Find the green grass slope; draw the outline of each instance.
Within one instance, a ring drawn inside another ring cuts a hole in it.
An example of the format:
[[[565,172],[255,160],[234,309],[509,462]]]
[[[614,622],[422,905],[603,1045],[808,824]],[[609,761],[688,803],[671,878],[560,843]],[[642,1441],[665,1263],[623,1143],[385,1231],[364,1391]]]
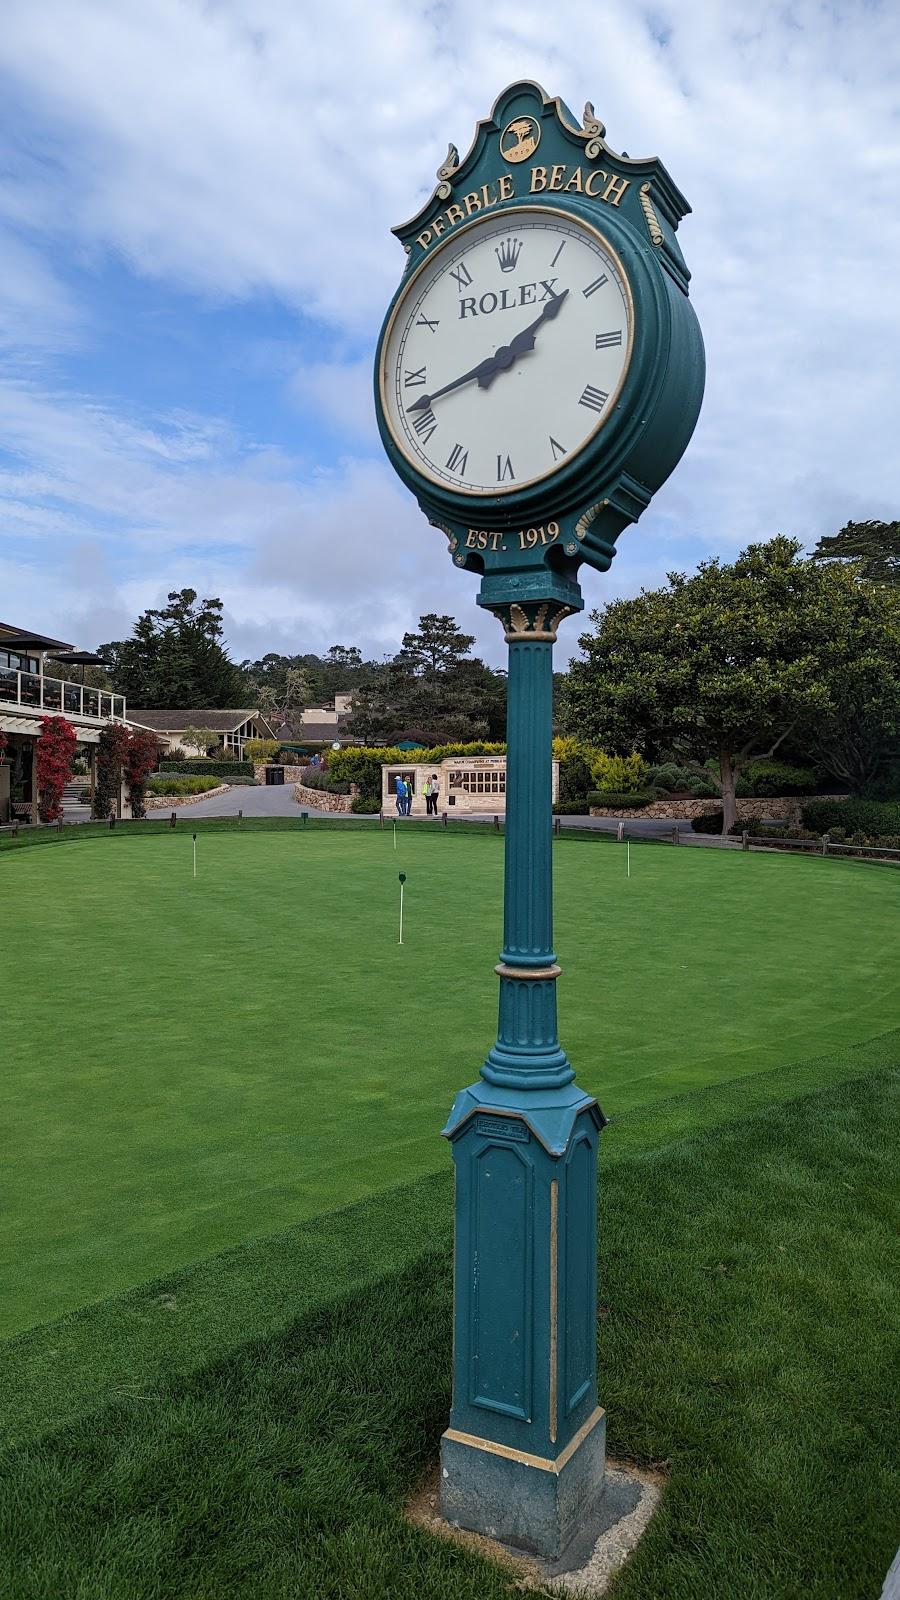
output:
[[[670,1465],[664,1507],[615,1589],[615,1600],[787,1600],[860,1600],[877,1592],[895,1543],[900,1483],[891,1423],[900,1307],[896,1143],[900,1073],[877,1074],[746,1115],[717,1129],[614,1162],[601,1189],[601,1388],[613,1454]],[[449,1404],[451,1297],[449,1253],[444,1239],[350,1295],[313,1307],[314,1287],[296,1319],[179,1378],[157,1375],[103,1406],[7,1450],[0,1466],[0,1591],[7,1600],[256,1600],[488,1600],[513,1593],[507,1579],[478,1559],[402,1523],[402,1501],[435,1454]],[[427,1204],[429,1179],[411,1189]],[[177,1299],[166,1315],[191,1317]]]
[[[401,829],[396,852],[391,831],[367,829],[198,829],[199,877],[192,879],[190,830],[101,835],[8,850],[0,863],[6,924],[23,932],[0,976],[4,1074],[0,1332],[14,1332],[248,1240],[448,1167],[438,1132],[456,1089],[474,1078],[495,1031],[494,963],[501,936],[502,841],[490,834]],[[562,1034],[581,1081],[613,1116],[819,1054],[836,1054],[887,1033],[898,1017],[895,876],[850,863],[632,845],[629,881],[622,852],[608,842],[561,838],[555,853]],[[397,873],[408,872],[405,946],[396,943]]]

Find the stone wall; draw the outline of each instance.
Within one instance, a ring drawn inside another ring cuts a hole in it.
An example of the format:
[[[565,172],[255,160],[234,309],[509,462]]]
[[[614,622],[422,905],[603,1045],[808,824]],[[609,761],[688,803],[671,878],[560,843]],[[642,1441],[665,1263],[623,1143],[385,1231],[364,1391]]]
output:
[[[185,795],[147,795],[146,800],[146,809],[169,811],[220,795],[228,792],[231,786],[227,784],[222,784],[216,787],[201,793]]]
[[[323,790],[311,789],[299,783],[295,783],[293,789],[294,800],[303,808],[318,810],[329,813],[349,814],[351,809],[352,796],[335,794]],[[294,769],[285,768],[286,772]]]
[[[307,767],[303,766],[290,766],[286,765],[283,767],[285,784],[299,781]],[[260,784],[264,785],[266,777],[266,767],[273,763],[264,763],[254,765],[254,776]]]
[[[658,801],[641,808],[617,809],[606,809],[592,806],[589,814],[596,817],[637,818],[670,820],[689,819],[722,810],[721,798],[704,799]],[[736,799],[736,820],[741,821],[783,821],[791,825],[799,824],[803,806],[813,800],[844,800],[846,795],[804,796]]]

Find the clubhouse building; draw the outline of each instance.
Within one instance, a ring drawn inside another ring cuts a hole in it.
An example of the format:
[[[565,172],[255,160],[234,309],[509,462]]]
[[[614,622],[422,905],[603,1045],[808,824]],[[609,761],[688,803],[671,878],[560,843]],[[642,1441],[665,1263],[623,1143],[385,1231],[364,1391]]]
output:
[[[207,755],[207,746],[200,751],[188,736],[189,730],[205,731],[221,742],[217,752],[224,760],[243,760],[246,741],[253,739],[275,740],[277,733],[258,711],[249,708],[164,710],[138,708],[128,719],[131,726],[152,731],[157,735],[160,751],[163,755],[174,749],[181,749],[190,757]]]
[[[84,667],[99,661],[92,653],[77,651],[71,644],[0,621],[0,729],[7,737],[0,768],[0,825],[16,820],[37,821],[36,749],[43,716],[63,715],[76,731],[79,755],[86,760],[93,780],[97,746],[103,726],[110,721],[127,722],[124,696],[86,685],[79,677],[84,678]]]

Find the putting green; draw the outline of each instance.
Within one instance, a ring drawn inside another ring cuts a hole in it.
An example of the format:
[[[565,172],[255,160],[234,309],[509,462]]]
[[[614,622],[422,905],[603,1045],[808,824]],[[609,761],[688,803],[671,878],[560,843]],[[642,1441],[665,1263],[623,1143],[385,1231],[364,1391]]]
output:
[[[501,933],[502,845],[494,836],[415,832],[363,831],[201,833],[194,881],[188,830],[133,838],[113,836],[8,854],[0,863],[8,951],[0,984],[4,1080],[1,1332],[8,1334],[240,1241],[421,1175],[450,1161],[438,1134],[456,1088],[474,1078],[494,1034],[496,997],[492,971]],[[555,851],[561,1033],[582,1085],[611,1113],[874,1038],[898,1023],[897,876],[884,868],[783,856],[632,845],[628,880],[623,849],[607,842],[562,838]],[[404,947],[397,946],[397,871],[408,873]]]

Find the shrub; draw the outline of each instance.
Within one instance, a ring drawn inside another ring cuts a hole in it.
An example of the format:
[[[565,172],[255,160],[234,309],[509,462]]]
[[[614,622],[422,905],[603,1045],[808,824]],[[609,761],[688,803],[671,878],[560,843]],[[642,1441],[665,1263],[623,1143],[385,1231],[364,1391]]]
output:
[[[635,791],[618,792],[603,790],[592,790],[587,797],[590,806],[599,808],[604,807],[614,810],[624,809],[641,808],[653,803],[660,798],[661,791],[653,786]]]
[[[145,801],[148,778],[158,761],[158,741],[156,733],[150,730],[131,729],[124,771],[132,817],[138,819],[145,817],[146,813]]]
[[[113,810],[118,810],[118,796],[122,778],[123,767],[128,755],[129,743],[129,731],[123,724],[108,722],[101,731],[97,748],[97,762],[93,809],[93,815],[97,818],[107,818]]]
[[[307,768],[302,770],[299,781],[302,785],[311,789],[341,795],[346,795],[350,793],[350,782],[333,777],[330,772],[319,768]]]
[[[380,798],[374,798],[360,794],[356,794],[351,803],[351,809],[352,813],[370,815],[379,813],[381,807]]]
[[[250,739],[245,742],[244,748],[245,758],[255,764],[273,762],[279,753],[279,745],[277,740],[265,739]]]
[[[606,793],[612,792],[617,794],[638,792],[646,789],[648,778],[648,765],[636,751],[626,757],[609,755],[602,751],[594,751],[590,761],[590,768],[596,790]]]
[[[697,780],[697,770],[680,766],[674,762],[666,762],[648,766],[647,777],[650,784],[669,792],[689,789]]]
[[[821,833],[839,829],[851,833],[858,831],[870,838],[900,833],[900,801],[883,802],[851,798],[839,801],[813,801],[802,808],[802,822],[805,827]]]
[[[41,718],[41,732],[37,741],[36,758],[40,821],[49,822],[60,820],[63,816],[62,798],[65,787],[71,778],[77,739],[75,729],[63,716],[46,716]]]
[[[589,808],[589,802],[588,795],[571,800],[561,800],[553,805],[553,815],[586,815]]]
[[[769,758],[751,761],[739,775],[736,787],[736,795],[761,798],[812,793],[816,787],[816,775],[813,769]]]
[[[719,798],[720,790],[711,779],[696,777],[691,786],[691,794],[693,798]]]
[[[166,759],[159,762],[159,771],[193,775],[213,776],[227,778],[244,776],[248,778],[254,778],[253,764],[247,761],[241,762],[203,758],[178,761]]]
[[[723,820],[723,810],[719,810],[695,817],[691,821],[692,831],[705,834],[722,834]],[[743,830],[744,823],[739,827],[736,823],[734,831],[739,832]]]
[[[219,786],[219,780],[215,777],[184,776],[156,777],[148,779],[147,790],[154,795],[183,795],[204,793]]]

